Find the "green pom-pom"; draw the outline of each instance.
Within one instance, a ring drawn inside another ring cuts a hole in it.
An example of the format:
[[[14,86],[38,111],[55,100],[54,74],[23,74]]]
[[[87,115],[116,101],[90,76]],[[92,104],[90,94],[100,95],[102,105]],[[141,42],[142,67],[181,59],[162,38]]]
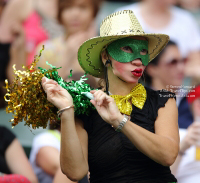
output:
[[[90,85],[85,83],[85,80],[89,79],[87,77],[86,79],[86,74],[85,74],[79,78],[81,79],[76,81],[74,80],[67,82],[62,79],[58,74],[57,69],[61,69],[59,68],[55,68],[57,67],[53,66],[47,62],[46,63],[51,66],[52,69],[47,70],[40,67],[38,67],[40,70],[47,78],[55,80],[60,86],[67,90],[72,97],[75,108],[75,115],[85,114],[88,115],[92,112],[91,111],[95,110],[95,108],[92,103],[91,103],[89,98],[84,95],[83,92],[90,92],[93,88],[90,87]],[[70,78],[72,77],[72,70],[70,70],[70,75],[67,77]]]

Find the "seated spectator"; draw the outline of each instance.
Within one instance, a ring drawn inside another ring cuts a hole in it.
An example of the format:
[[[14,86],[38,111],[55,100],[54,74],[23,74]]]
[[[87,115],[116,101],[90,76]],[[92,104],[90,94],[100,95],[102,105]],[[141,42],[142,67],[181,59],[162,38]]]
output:
[[[192,88],[190,93],[188,94],[188,98],[187,98],[190,104],[190,108],[192,112],[194,119],[194,121],[191,125],[189,121],[189,126],[186,130],[186,128],[180,128],[179,133],[180,131],[180,151],[178,156],[175,162],[171,168],[172,171],[176,177],[179,183],[198,183],[200,179],[200,159],[195,157],[197,152],[200,157],[200,85],[195,88],[196,89]],[[197,146],[199,149],[196,153],[196,151]]]
[[[37,176],[40,183],[52,183],[55,175],[60,169],[60,159],[59,161],[60,155],[60,121],[55,121],[54,123],[50,124],[49,129],[51,130],[48,130],[34,137],[30,154],[30,161],[35,173]],[[68,183],[72,183],[72,181],[67,178],[64,174],[60,173],[61,174],[57,175],[57,179],[62,182]]]
[[[19,142],[15,136],[11,131],[4,127],[0,126],[0,140],[1,138],[0,145],[0,172],[4,173],[5,174],[17,174],[21,175],[25,177],[32,183],[38,183],[38,181],[29,162],[27,157],[22,147]],[[12,175],[11,177],[7,177],[6,180],[12,178]],[[1,181],[3,179],[0,179],[0,183]],[[14,179],[17,180],[19,179]]]
[[[44,132],[35,136],[33,140],[32,147],[30,154],[30,162],[33,168],[35,173],[37,176],[40,183],[51,183],[56,172],[60,166],[59,158],[60,146],[60,125],[59,121],[54,123],[50,125],[50,130]]]
[[[38,47],[37,55],[44,44],[45,45],[45,49],[42,54],[40,61],[38,62],[38,66],[45,68],[50,68],[46,65],[46,61],[53,65],[57,67],[63,67],[58,70],[59,75],[65,80],[71,69],[75,72],[83,72],[83,71],[78,62],[77,58],[77,54],[79,46],[85,41],[90,38],[96,35],[96,29],[94,23],[95,18],[98,12],[100,6],[101,0],[58,0],[58,19],[60,23],[64,26],[65,31],[65,35],[58,38],[41,43]]]
[[[185,59],[182,59],[180,52],[175,42],[171,41],[169,41],[169,42],[163,51],[152,61],[148,64],[144,78],[144,80],[145,84],[152,88],[156,90],[159,90],[164,89],[175,93],[176,95],[176,102],[178,107],[178,111],[179,117],[178,119],[179,127],[183,128],[187,128],[193,121],[193,118],[190,111],[188,103],[186,99],[187,92],[187,88],[184,87],[183,82],[184,77]]]

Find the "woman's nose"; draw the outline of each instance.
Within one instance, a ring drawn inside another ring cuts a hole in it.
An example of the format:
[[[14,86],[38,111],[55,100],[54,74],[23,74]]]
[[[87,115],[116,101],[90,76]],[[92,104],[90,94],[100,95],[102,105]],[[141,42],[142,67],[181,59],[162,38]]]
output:
[[[141,59],[137,58],[139,59],[136,59],[130,62],[134,65],[137,66],[141,66],[142,64],[142,63]]]

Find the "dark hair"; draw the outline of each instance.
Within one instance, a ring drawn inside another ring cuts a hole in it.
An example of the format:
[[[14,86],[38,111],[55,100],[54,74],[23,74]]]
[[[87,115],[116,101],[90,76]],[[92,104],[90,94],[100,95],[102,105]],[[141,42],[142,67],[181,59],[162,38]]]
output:
[[[62,22],[61,15],[64,10],[65,9],[69,7],[73,2],[75,0],[59,0],[58,3],[58,20],[62,25]],[[94,14],[93,13],[94,18],[95,18],[100,8],[100,6],[103,0],[90,0],[93,6],[93,10]]]
[[[149,63],[147,67],[151,65],[156,66],[159,64],[161,56],[162,56],[168,46],[177,46],[177,44],[173,41],[170,40],[164,49],[159,53],[157,57],[156,57]],[[141,79],[142,83],[143,81],[145,85],[150,86],[151,86],[152,82],[152,78],[147,72],[147,68],[144,72],[144,75]]]

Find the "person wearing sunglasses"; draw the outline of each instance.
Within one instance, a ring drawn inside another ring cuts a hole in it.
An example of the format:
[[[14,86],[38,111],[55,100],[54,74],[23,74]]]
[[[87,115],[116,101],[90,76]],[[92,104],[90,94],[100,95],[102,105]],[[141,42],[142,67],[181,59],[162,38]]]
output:
[[[178,117],[180,140],[180,149],[178,157],[175,162],[171,167],[172,172],[177,178],[178,182],[183,183],[191,182],[195,183],[199,182],[199,170],[200,166],[199,161],[195,160],[195,147],[196,139],[200,138],[198,132],[200,128],[200,124],[194,120],[191,112],[191,108],[188,102],[188,91],[192,91],[194,86],[193,85],[185,86],[183,84],[185,64],[186,60],[181,58],[179,50],[175,42],[169,41],[164,50],[151,62],[147,66],[145,75],[143,80],[147,86],[155,90],[160,89],[165,89],[176,93],[176,101],[178,108]],[[193,91],[189,93],[194,94]],[[192,96],[191,99],[195,99]]]
[[[186,61],[187,60],[182,58],[180,52],[176,43],[171,40],[170,40],[166,46],[163,50],[153,61],[148,64],[144,77],[144,80],[145,84],[155,90],[161,89],[165,89],[177,93],[180,85],[181,86],[182,85],[184,77],[184,66]]]
[[[186,59],[182,58],[181,54],[177,45],[174,41],[170,40],[166,46],[162,51],[154,60],[149,63],[145,71],[143,80],[145,84],[146,85],[151,88],[155,90],[160,90],[164,89],[175,93],[176,95],[176,101],[178,108],[179,114],[179,118],[178,120],[180,129],[181,128],[186,128],[193,122],[193,118],[191,112],[190,112],[188,103],[186,99],[187,93],[190,86],[184,86],[184,76],[185,64],[187,61]]]

